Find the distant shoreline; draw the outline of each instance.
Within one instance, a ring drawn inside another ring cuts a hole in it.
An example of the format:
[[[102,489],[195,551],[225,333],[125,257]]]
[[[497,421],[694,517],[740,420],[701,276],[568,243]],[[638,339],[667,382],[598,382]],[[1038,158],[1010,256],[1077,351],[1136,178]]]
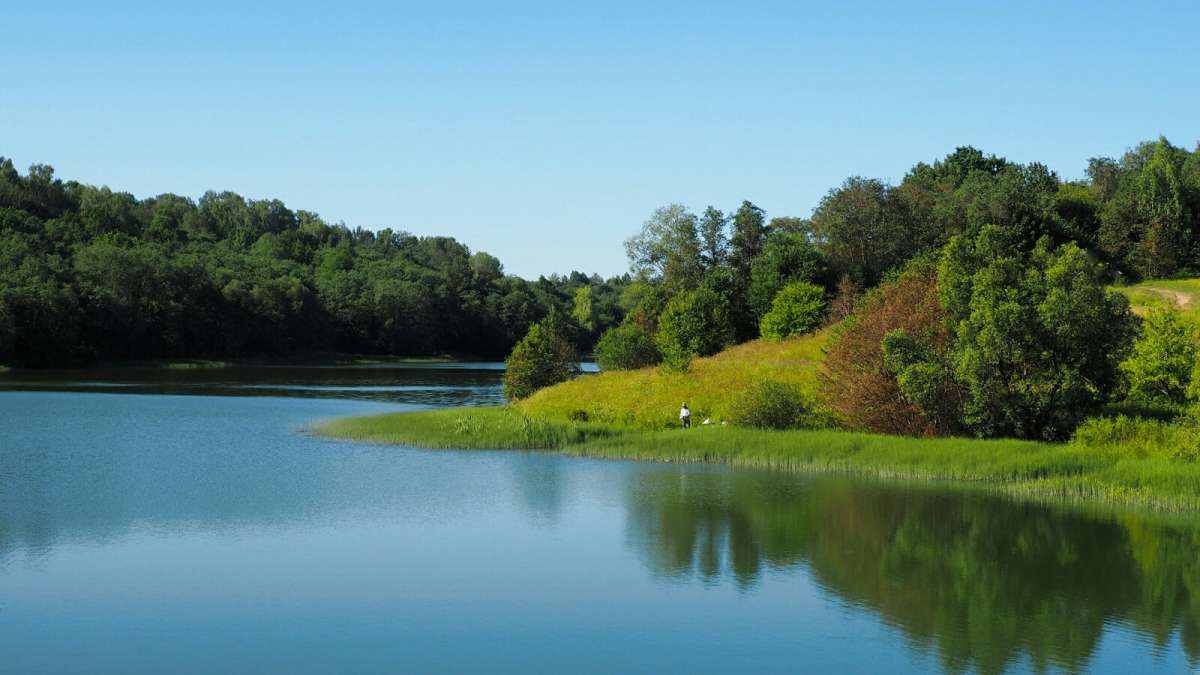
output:
[[[305,352],[285,355],[230,357],[170,357],[151,359],[108,360],[47,366],[21,367],[0,364],[0,372],[61,370],[118,369],[168,369],[172,370],[211,369],[245,367],[328,366],[357,366],[405,363],[428,363],[473,362],[498,363],[502,359],[481,357],[473,355],[443,354],[424,356],[400,356],[330,352]]]

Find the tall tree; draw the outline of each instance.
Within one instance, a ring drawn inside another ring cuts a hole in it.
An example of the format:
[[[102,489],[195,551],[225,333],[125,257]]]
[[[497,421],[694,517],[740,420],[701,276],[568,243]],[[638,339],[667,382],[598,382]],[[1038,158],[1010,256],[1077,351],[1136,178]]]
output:
[[[680,204],[671,204],[657,209],[643,225],[640,232],[626,241],[625,246],[632,270],[636,275],[652,280],[660,280],[673,292],[693,286],[698,283],[703,273],[697,217]]]
[[[852,177],[826,195],[814,213],[812,221],[816,241],[828,257],[831,268],[838,275],[847,274],[860,286],[871,286],[877,283],[884,273],[910,259],[916,252],[918,245],[910,235],[911,231],[892,188],[878,180]]]
[[[729,240],[727,232],[728,224],[728,217],[721,211],[709,205],[701,217],[699,225],[699,230],[701,242],[701,258],[706,270],[714,269],[724,264],[729,254]]]
[[[737,339],[741,341],[751,339],[757,335],[758,329],[756,318],[750,306],[749,293],[752,282],[753,261],[762,252],[766,237],[765,212],[749,201],[744,200],[732,218],[733,233],[731,238],[730,265],[732,276],[734,300],[733,305],[733,321]]]
[[[752,260],[761,253],[765,241],[767,230],[765,226],[765,212],[749,201],[743,201],[732,218],[733,233],[731,239],[730,264],[735,276],[735,280],[748,286]]]

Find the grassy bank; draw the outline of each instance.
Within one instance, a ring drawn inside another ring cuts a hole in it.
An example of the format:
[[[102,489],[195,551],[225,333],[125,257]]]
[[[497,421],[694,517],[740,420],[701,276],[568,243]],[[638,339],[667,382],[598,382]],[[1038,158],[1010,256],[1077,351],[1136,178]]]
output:
[[[829,430],[767,431],[714,427],[664,431],[626,429],[599,423],[535,418],[509,407],[451,409],[335,420],[315,430],[318,435],[360,441],[446,449],[543,449],[590,457],[668,462],[704,462],[797,471],[847,473],[888,478],[959,482],[1038,499],[1100,502],[1173,511],[1200,511],[1200,464],[1175,462],[1154,455],[1129,455],[1116,448],[1006,440],[985,440],[956,438],[918,439]]]
[[[687,401],[696,421],[711,418],[715,421],[727,419],[736,395],[752,383],[767,378],[795,384],[812,400],[816,400],[818,387],[817,374],[829,336],[828,330],[779,342],[758,340],[733,347],[713,356],[694,360],[686,373],[670,372],[654,367],[631,371],[606,372],[581,378],[544,389],[518,404],[519,409],[530,416],[560,421],[583,418],[624,428],[654,430],[675,427],[680,404]]]
[[[322,425],[315,430],[319,435],[363,442],[395,444],[433,449],[559,449],[623,433],[609,426],[595,423],[563,422],[530,417],[507,407],[468,407],[337,419]]]

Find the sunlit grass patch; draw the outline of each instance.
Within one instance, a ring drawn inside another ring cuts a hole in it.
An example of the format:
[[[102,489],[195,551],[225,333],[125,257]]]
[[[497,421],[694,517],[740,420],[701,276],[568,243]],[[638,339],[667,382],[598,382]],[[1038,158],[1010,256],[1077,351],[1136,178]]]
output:
[[[818,399],[817,375],[829,337],[827,330],[779,342],[755,341],[733,347],[714,356],[693,360],[687,372],[673,372],[654,367],[637,370],[606,372],[577,379],[544,389],[518,404],[519,409],[531,415],[559,420],[584,419],[626,427],[650,430],[670,428],[678,424],[677,416],[681,403],[688,402],[695,425],[710,417],[717,424],[730,418],[732,407],[739,393],[751,384],[766,379],[795,384],[810,402]]]
[[[197,359],[170,361],[161,364],[161,367],[172,370],[214,369],[225,368],[231,365],[229,362],[224,361]]]
[[[1200,321],[1200,278],[1189,279],[1161,279],[1147,280],[1134,285],[1113,287],[1113,289],[1123,294],[1129,299],[1131,308],[1137,314],[1144,315],[1153,309],[1162,308],[1176,308],[1188,316]]]
[[[322,425],[314,430],[317,435],[367,442],[393,444],[435,449],[469,448],[474,449],[559,449],[571,444],[618,433],[610,427],[597,424],[534,418],[507,406],[502,407],[457,408],[338,419]]]

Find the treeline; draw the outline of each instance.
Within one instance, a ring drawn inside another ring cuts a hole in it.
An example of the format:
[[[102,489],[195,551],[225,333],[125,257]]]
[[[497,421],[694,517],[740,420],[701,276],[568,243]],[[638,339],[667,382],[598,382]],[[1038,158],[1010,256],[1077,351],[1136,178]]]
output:
[[[1200,271],[1200,153],[1173,146],[1165,139],[1139,144],[1119,159],[1095,158],[1089,161],[1086,180],[1063,180],[1041,163],[1018,164],[966,146],[938,161],[916,164],[898,185],[855,176],[828,192],[809,218],[780,217],[765,223],[761,211],[747,202],[730,219],[711,207],[698,217],[677,204],[660,210],[627,245],[633,269],[649,281],[661,280],[669,288],[697,286],[705,273],[726,262],[745,291],[750,291],[756,265],[761,268],[755,294],[746,296],[750,307],[761,314],[774,275],[800,275],[829,286],[844,276],[863,288],[875,285],[885,274],[925,251],[943,247],[953,235],[972,233],[989,223],[1012,233],[1029,248],[1045,235],[1054,246],[1072,241],[1106,264],[1109,276],[1139,279]]]
[[[57,179],[49,166],[35,165],[22,177],[8,159],[0,158],[0,363],[27,366],[60,365],[102,359],[209,356],[279,355],[320,351],[420,356],[447,352],[492,357],[504,356],[531,325],[553,311],[578,318],[569,332],[578,349],[587,350],[600,332],[623,320],[620,297],[628,278],[604,279],[577,273],[529,281],[504,273],[500,260],[446,237],[419,237],[388,229],[377,232],[327,223],[311,212],[291,210],[278,200],[248,200],[232,192],[208,192],[197,201],[169,193],[140,201],[129,194]]]
[[[1051,250],[1070,242],[1099,263],[1104,280],[1113,281],[1200,271],[1200,155],[1161,140],[1138,145],[1119,159],[1092,158],[1084,180],[1063,180],[1041,163],[1019,164],[966,146],[931,164],[918,162],[898,185],[854,176],[828,192],[809,218],[779,217],[767,221],[764,212],[749,201],[728,215],[710,206],[699,216],[678,204],[658,209],[626,246],[635,278],[626,324],[597,346],[601,363],[615,369],[664,361],[678,365],[764,333],[774,338],[813,327],[812,310],[796,306],[798,301],[811,305],[813,285],[825,290],[833,319],[843,318],[858,295],[921,254],[942,249],[956,236],[974,237],[986,226],[995,227],[1016,250],[1031,251],[1041,241]],[[790,284],[789,299],[779,295]]]

